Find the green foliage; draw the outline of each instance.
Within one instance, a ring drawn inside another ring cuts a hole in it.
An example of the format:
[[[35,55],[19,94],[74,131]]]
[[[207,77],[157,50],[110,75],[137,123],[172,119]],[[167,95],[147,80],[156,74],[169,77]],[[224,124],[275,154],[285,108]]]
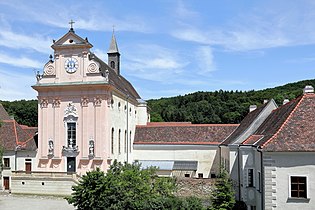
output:
[[[223,169],[221,169],[221,171],[215,184],[215,188],[211,194],[211,196],[212,206],[208,209],[213,210],[229,210],[233,208],[235,204],[235,193],[233,189],[232,181],[229,178],[227,172]]]
[[[269,100],[273,98],[277,104],[281,105],[284,99],[292,100],[302,93],[302,89],[307,85],[311,85],[315,88],[315,80],[306,80],[288,84],[282,86],[256,91],[253,90],[249,91],[225,91],[221,90],[212,92],[197,92],[190,94],[168,98],[149,100],[148,104],[151,109],[151,121],[153,122],[188,121],[194,123],[239,123],[247,115],[250,105],[254,104],[258,105],[262,104],[265,99]],[[14,116],[18,123],[30,126],[37,126],[37,100],[22,100],[13,102],[5,101],[1,102],[10,115]]]
[[[7,101],[1,101],[2,104],[8,113],[10,115],[14,116],[15,120],[20,124],[35,127],[37,126],[38,114],[37,107],[38,103],[37,100],[18,100],[20,101],[15,101],[11,102]]]
[[[136,163],[130,164],[126,163],[124,164],[114,161],[109,170],[106,174],[98,169],[90,172],[83,176],[77,185],[72,187],[73,191],[71,197],[66,198],[70,204],[72,204],[80,210],[85,210],[89,209],[93,210],[108,209],[144,209],[179,209],[172,204],[177,202],[183,206],[198,206],[198,199],[189,199],[184,201],[173,196],[176,185],[175,179],[171,178],[163,178],[156,176],[156,168],[149,168],[143,171],[140,167],[140,164]],[[180,208],[183,209],[190,209],[188,208]]]
[[[301,94],[303,89],[307,85],[311,85],[315,88],[315,80],[307,80],[289,84],[282,86],[256,91],[225,91],[221,90],[212,92],[198,92],[181,96],[151,100],[148,101],[148,104],[151,109],[151,121],[155,122],[166,121],[166,122],[173,121],[177,122],[180,121],[188,121],[194,123],[239,123],[247,114],[249,110],[249,106],[253,104],[261,105],[265,99],[269,100],[273,98],[277,104],[281,105],[284,99],[292,100]]]

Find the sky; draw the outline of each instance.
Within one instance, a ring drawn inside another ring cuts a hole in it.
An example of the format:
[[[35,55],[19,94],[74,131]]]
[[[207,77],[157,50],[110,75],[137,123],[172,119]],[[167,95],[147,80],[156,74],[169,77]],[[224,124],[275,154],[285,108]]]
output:
[[[36,83],[35,71],[43,72],[43,67],[53,52],[51,47],[53,39],[57,40],[69,31],[69,21],[73,19],[75,33],[83,38],[87,37],[94,47],[90,50],[107,63],[107,54],[114,26],[118,46],[121,56],[121,74],[132,83],[142,98],[146,100],[187,94],[199,91],[232,90],[259,90],[307,79],[314,79],[315,69],[315,1],[311,0],[222,0],[218,1],[200,0],[111,0],[53,0],[48,1],[40,0],[25,1],[21,0],[0,0],[0,100],[36,99],[37,93],[30,87]]]

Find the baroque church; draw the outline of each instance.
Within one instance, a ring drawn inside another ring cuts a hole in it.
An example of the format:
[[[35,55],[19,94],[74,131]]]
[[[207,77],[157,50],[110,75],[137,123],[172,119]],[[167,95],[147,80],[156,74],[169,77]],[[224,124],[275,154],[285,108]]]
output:
[[[37,75],[37,82],[33,87],[38,93],[38,150],[35,170],[40,171],[69,172],[75,172],[80,175],[99,166],[103,170],[107,170],[113,159],[123,162],[131,162],[133,154],[132,148],[135,125],[145,125],[149,119],[146,104],[133,87],[120,73],[120,55],[114,33],[108,51],[108,65],[89,50],[93,47],[87,38],[83,39],[75,33],[74,29],[71,27],[68,33],[52,44],[54,54],[45,65],[42,75]]]
[[[0,189],[7,190],[13,193],[34,194],[67,195],[71,193],[71,186],[77,183],[78,179],[88,171],[98,168],[104,171],[108,170],[112,161],[129,162],[139,161],[144,169],[149,166],[158,166],[158,175],[192,178],[210,181],[218,175],[220,168],[224,168],[230,173],[237,199],[246,203],[248,209],[268,210],[281,209],[314,209],[315,203],[315,161],[315,99],[314,88],[310,86],[305,87],[302,95],[291,101],[285,99],[281,106],[277,105],[273,99],[267,100],[260,106],[251,105],[247,116],[238,124],[205,124],[197,125],[186,122],[168,122],[158,123],[150,122],[150,116],[147,105],[130,83],[120,73],[120,55],[114,32],[112,35],[106,63],[91,52],[92,45],[88,40],[77,35],[71,25],[70,30],[58,40],[53,42],[52,47],[54,54],[44,66],[43,73],[36,76],[37,82],[33,87],[38,93],[38,128],[33,128],[18,124],[5,110],[0,103],[0,145],[4,145],[3,167],[0,171]]]

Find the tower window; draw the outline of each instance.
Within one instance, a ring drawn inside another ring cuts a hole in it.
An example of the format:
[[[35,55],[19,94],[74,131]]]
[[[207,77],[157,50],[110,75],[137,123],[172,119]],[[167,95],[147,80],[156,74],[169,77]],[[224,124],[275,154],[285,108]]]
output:
[[[115,69],[115,63],[116,62],[112,61],[110,63],[111,68]]]

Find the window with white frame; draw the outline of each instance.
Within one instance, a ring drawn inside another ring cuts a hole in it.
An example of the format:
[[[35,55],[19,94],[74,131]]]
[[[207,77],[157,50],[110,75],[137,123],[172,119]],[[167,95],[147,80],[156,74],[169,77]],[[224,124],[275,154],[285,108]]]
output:
[[[290,179],[290,197],[293,198],[307,198],[307,177],[305,176],[291,176]]]
[[[247,172],[247,187],[254,187],[254,169],[248,169]]]

